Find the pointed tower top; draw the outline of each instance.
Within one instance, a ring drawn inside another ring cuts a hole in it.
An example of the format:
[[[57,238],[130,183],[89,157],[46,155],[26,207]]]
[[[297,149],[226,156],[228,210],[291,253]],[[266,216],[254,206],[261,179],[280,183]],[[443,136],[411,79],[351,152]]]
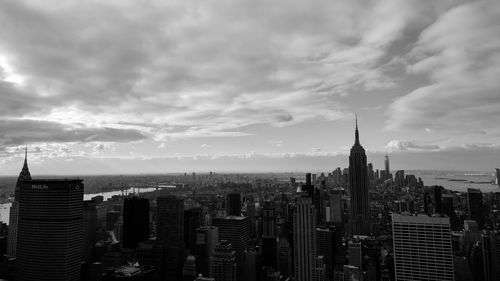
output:
[[[24,161],[23,170],[26,169],[28,169],[27,160],[27,144],[25,147],[25,157]]]
[[[358,128],[357,117],[357,113],[355,116],[355,145],[360,145],[359,140],[359,133]]]

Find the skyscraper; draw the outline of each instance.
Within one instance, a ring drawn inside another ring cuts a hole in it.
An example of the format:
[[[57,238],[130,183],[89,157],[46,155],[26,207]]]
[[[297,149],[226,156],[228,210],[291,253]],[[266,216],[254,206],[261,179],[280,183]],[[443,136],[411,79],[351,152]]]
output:
[[[269,237],[276,237],[276,218],[274,201],[265,201],[263,210],[262,215],[262,236]]]
[[[316,245],[316,212],[312,203],[312,199],[305,194],[300,194],[296,201],[293,219],[293,231],[295,274],[295,280],[300,281],[312,281],[313,277],[312,274],[315,263],[316,251],[315,247]]]
[[[386,153],[385,158],[385,174],[386,178],[383,180],[389,179],[391,178],[390,173],[390,168],[389,157]]]
[[[468,218],[475,220],[478,224],[480,229],[482,228],[484,220],[483,215],[483,210],[482,193],[479,189],[469,188],[467,190],[467,198],[468,214]]]
[[[15,197],[10,209],[9,220],[9,229],[8,244],[7,255],[12,257],[16,257],[17,240],[18,228],[19,202],[19,191],[21,187],[23,181],[32,179],[28,166],[27,161],[27,146],[25,152],[25,157],[23,166],[21,171],[18,177],[17,182],[15,188]]]
[[[367,164],[367,160],[364,148],[360,144],[358,127],[356,118],[355,143],[351,148],[349,160],[349,167],[351,212],[350,216],[351,234],[356,235],[366,235],[370,234],[369,220],[368,189]]]
[[[392,214],[393,238],[393,244],[395,259],[396,281],[408,280],[453,281],[454,277],[453,257],[451,239],[450,221],[448,217],[415,216]]]
[[[211,258],[210,267],[210,277],[211,277],[218,281],[237,281],[237,270],[236,253],[231,244],[226,240],[221,240],[216,246],[213,254]]]
[[[182,279],[182,268],[184,260],[183,256],[184,252],[184,201],[176,196],[162,196],[157,198],[157,241],[164,246],[165,254],[165,274],[169,279],[174,281]]]
[[[500,169],[498,168],[494,169],[496,170],[496,176],[495,180],[496,184],[500,187]]]
[[[82,258],[83,214],[83,187],[82,180],[77,179],[73,180],[35,180],[23,181],[19,190],[19,220],[17,254],[17,280],[25,281],[30,280],[45,280],[49,281],[66,280],[80,280],[80,271]]]
[[[123,205],[123,248],[135,249],[138,243],[148,240],[149,236],[149,199],[134,197],[125,198]]]
[[[209,275],[210,263],[210,257],[212,256],[213,252],[218,240],[218,231],[217,227],[211,226],[203,226],[196,230],[196,246],[195,250],[196,264],[197,272],[207,276]]]
[[[250,239],[249,235],[250,227],[250,221],[247,217],[239,216],[229,216],[225,218],[213,218],[212,225],[218,227],[219,237],[220,240],[226,240],[232,244],[232,248],[235,252],[237,262],[239,262],[242,254],[246,248],[249,244]]]
[[[229,193],[227,196],[227,200],[226,204],[227,214],[229,216],[241,216],[241,197],[240,193]]]
[[[500,278],[500,231],[491,231],[493,232],[488,232],[482,235],[482,245],[484,273],[484,280],[487,281],[499,280]]]

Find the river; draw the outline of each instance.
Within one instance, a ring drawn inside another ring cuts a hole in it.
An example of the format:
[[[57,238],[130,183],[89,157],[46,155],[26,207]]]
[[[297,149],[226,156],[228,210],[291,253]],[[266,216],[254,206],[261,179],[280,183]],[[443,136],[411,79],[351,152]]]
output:
[[[13,203],[3,203],[5,204],[0,204],[0,221],[9,224],[9,220],[10,208],[12,204]],[[111,191],[109,192],[104,192],[92,194],[84,194],[84,200],[89,200],[93,197],[101,195],[104,197],[104,202],[113,196],[117,195],[121,195],[123,193],[120,191]],[[151,192],[156,190],[156,188],[140,188],[140,193],[142,193]],[[137,188],[132,187],[125,191],[125,194],[131,194],[137,192]],[[175,186],[170,186],[164,185],[166,186],[159,186],[160,188],[167,187],[173,187]]]

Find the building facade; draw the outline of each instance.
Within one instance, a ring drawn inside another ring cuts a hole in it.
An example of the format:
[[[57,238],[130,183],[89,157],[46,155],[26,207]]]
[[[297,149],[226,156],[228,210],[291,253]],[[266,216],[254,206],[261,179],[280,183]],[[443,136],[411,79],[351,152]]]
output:
[[[410,280],[447,281],[454,281],[454,271],[450,224],[448,217],[433,217],[425,215],[419,216],[392,214],[393,238],[393,245],[395,257],[395,267],[396,281]]]
[[[315,265],[316,249],[316,211],[310,197],[305,194],[300,194],[296,201],[293,219],[294,259],[295,280],[300,281],[313,281],[313,269]]]
[[[349,165],[350,201],[351,209],[350,220],[351,234],[356,235],[370,235],[370,222],[368,198],[368,191],[367,160],[364,148],[360,144],[358,126],[356,120],[355,139],[355,143],[350,150]]]
[[[83,231],[83,185],[82,180],[77,179],[73,180],[37,180],[23,181],[19,191],[19,221],[17,251],[17,280],[25,281],[32,280],[45,280],[49,281],[66,280],[80,280],[80,274],[82,257]]]

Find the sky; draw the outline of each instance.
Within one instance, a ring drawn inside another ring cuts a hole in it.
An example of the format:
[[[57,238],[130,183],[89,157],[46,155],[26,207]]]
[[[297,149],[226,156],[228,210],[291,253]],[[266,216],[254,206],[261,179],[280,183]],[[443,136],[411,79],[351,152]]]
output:
[[[361,142],[375,168],[383,168],[383,155],[390,154],[392,169],[491,170],[500,165],[500,2],[496,0],[459,1],[455,0],[354,0],[350,1],[308,0],[241,1],[237,0],[123,1],[16,1],[0,0],[0,175],[16,175],[21,168],[27,144],[31,174],[108,174],[230,171],[330,171],[338,167],[347,167],[349,150],[354,141],[354,115],[358,116]]]

